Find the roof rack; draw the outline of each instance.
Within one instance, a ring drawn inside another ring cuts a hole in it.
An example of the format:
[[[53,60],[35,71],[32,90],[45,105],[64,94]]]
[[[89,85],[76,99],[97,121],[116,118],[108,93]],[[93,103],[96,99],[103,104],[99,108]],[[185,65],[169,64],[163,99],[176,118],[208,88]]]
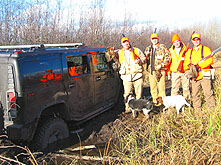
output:
[[[19,49],[26,49],[39,48],[54,47],[77,47],[85,45],[82,43],[59,43],[57,44],[44,44],[28,45],[12,45],[0,46],[0,50],[4,49],[4,50]]]

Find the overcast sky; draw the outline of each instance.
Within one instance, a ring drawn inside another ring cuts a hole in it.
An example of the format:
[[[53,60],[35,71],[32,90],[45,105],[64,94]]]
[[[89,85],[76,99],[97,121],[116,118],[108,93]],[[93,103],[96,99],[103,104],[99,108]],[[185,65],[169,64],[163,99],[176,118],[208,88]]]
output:
[[[107,2],[107,6],[116,11],[112,13],[113,15],[123,17],[123,13],[125,9],[132,12],[137,18],[139,20],[144,20],[151,19],[158,20],[163,21],[161,20],[166,20],[171,21],[169,20],[186,19],[192,19],[192,21],[202,19],[206,19],[214,17],[219,18],[221,17],[220,6],[220,0],[166,0],[106,0]]]
[[[165,24],[170,27],[175,27],[193,25],[197,23],[205,23],[211,20],[221,21],[221,11],[220,0],[103,0],[105,3],[105,7],[104,5],[106,15],[112,19],[115,20],[123,21],[125,17],[125,13],[131,13],[130,17],[138,22],[146,23],[152,21],[156,21],[161,24]],[[63,0],[64,7],[73,6],[75,6],[75,10],[86,10],[91,7],[91,3],[96,1],[98,2],[101,0]],[[50,0],[55,1],[57,0]]]

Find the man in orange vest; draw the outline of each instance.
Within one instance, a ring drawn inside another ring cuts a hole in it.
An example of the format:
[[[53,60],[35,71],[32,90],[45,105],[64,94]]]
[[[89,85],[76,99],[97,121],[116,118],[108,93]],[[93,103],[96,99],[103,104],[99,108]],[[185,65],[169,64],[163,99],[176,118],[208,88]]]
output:
[[[121,40],[121,44],[123,48],[118,51],[120,65],[120,70],[119,72],[123,81],[124,91],[124,95],[125,101],[129,94],[133,94],[133,88],[135,91],[136,99],[140,99],[142,95],[143,85],[143,77],[142,79],[143,73],[143,69],[142,64],[144,63],[145,57],[141,50],[137,48],[133,47],[131,47],[129,39],[130,38],[124,37]],[[125,113],[127,113],[131,112],[131,109],[130,111],[127,103],[125,103]]]
[[[202,62],[200,62],[203,58],[211,54],[211,50],[207,47],[202,45],[201,42],[201,37],[199,33],[193,33],[192,38],[193,48],[187,51],[184,63],[184,70],[188,70],[188,65],[191,64],[195,65],[196,69],[198,73],[197,77],[193,80],[192,81],[192,98],[193,106],[196,111],[201,110],[201,92],[203,88],[204,95],[208,106],[208,108],[213,109],[215,108],[215,99],[213,94],[212,87],[211,77],[209,75],[209,79],[207,74],[211,74],[210,71],[211,64],[213,64],[213,57],[211,57],[206,60]],[[206,75],[207,75],[207,76],[203,76]]]
[[[178,95],[179,93],[180,84],[182,83],[183,92],[183,96],[184,96],[186,100],[190,100],[190,90],[189,88],[190,84],[190,80],[187,78],[186,73],[182,67],[181,71],[178,71],[178,67],[180,63],[182,58],[186,58],[184,57],[186,56],[182,57],[182,56],[186,48],[185,44],[182,42],[178,34],[174,34],[172,38],[172,45],[169,51],[171,55],[171,59],[170,70],[172,78],[171,80],[172,84],[171,92],[171,96]]]

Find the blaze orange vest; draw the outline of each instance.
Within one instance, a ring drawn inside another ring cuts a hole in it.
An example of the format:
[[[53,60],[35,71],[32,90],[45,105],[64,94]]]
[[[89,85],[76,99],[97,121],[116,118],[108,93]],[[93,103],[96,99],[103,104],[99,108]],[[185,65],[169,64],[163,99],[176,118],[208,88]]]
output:
[[[131,54],[130,52],[132,59],[133,60],[135,60],[136,57],[140,58],[139,57],[139,49],[134,47],[133,48],[134,54],[131,50]],[[125,61],[124,54],[124,50],[122,49],[124,48],[120,49],[118,53],[119,55],[119,62],[122,63],[120,62]]]
[[[171,55],[171,59],[173,60],[171,60],[170,69],[171,72],[180,72],[177,70],[181,60],[183,54],[186,48],[186,47],[183,42],[181,48],[179,55],[177,56],[176,52],[173,45],[171,47],[169,50]]]

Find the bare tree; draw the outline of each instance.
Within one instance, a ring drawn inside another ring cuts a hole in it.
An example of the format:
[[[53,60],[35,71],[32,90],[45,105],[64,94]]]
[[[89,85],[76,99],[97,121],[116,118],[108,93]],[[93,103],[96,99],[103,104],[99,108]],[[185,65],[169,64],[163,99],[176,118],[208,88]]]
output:
[[[124,21],[114,20],[107,16],[105,17],[106,10],[105,6],[106,0],[93,0],[90,5],[90,7],[84,8],[80,8],[80,16],[75,14],[79,12],[70,0],[68,6],[63,4],[61,0],[55,0],[53,6],[50,0],[41,1],[37,0],[28,1],[10,0],[0,0],[0,45],[13,44],[34,44],[49,43],[82,42],[89,46],[93,47],[102,46],[107,47],[114,46],[116,49],[121,48],[120,41],[122,34],[124,34],[129,37],[133,45],[143,50],[150,44],[150,35],[154,29],[154,24],[147,23],[141,27],[138,24],[130,12],[125,7],[124,12]],[[199,24],[181,30],[177,29],[171,32],[168,28],[158,28],[157,31],[160,37],[160,42],[166,44],[168,48],[171,46],[171,38],[174,33],[178,33],[185,44],[188,40],[193,30],[194,30],[202,34],[203,40],[203,44],[207,45],[213,49],[219,46],[221,42],[221,25],[217,20],[212,20],[206,25]]]
[[[25,4],[25,1],[21,2],[14,0],[0,0],[0,11],[1,9],[0,16],[0,34],[1,38],[0,40],[0,44],[12,44],[16,42],[18,36],[18,32],[16,29],[18,25],[17,17],[18,17],[26,7],[24,4]]]

